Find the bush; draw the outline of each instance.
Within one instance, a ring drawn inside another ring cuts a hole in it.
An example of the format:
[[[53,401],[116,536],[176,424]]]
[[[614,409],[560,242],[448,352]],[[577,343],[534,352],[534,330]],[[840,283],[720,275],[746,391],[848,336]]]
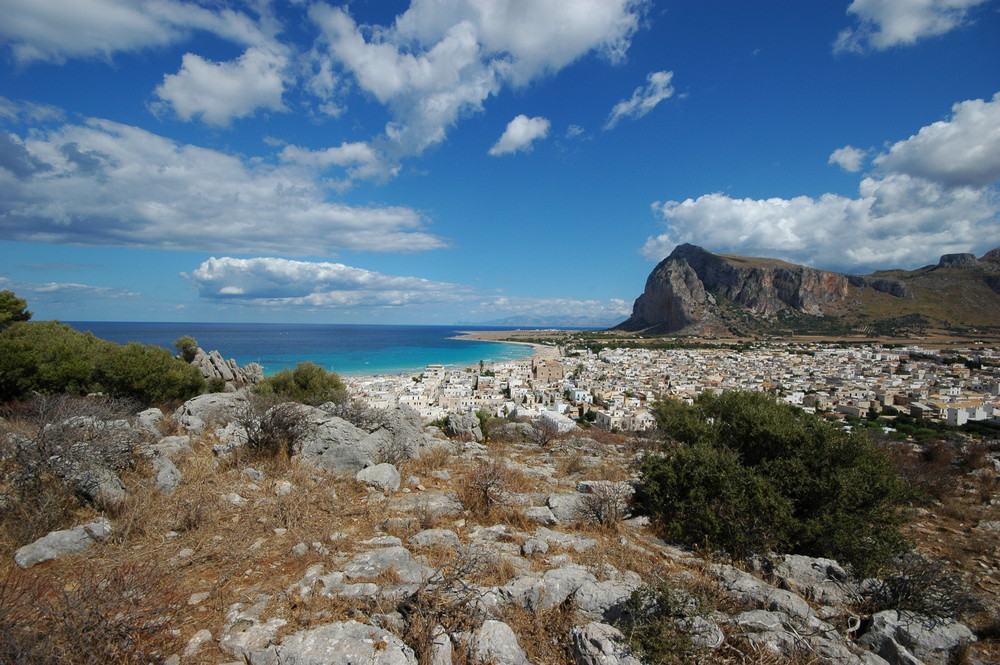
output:
[[[204,380],[196,368],[173,357],[165,350],[157,346],[132,343],[124,346],[100,339],[89,333],[81,333],[66,325],[53,321],[29,322],[15,323],[0,333],[0,401],[5,402],[25,399],[37,393],[64,393],[80,395],[96,392],[106,392],[115,396],[135,399],[146,405],[173,399],[188,399],[204,389]]]
[[[169,587],[162,572],[152,565],[122,565],[107,571],[101,571],[92,563],[76,567],[69,580],[58,580],[44,574],[32,575],[10,570],[0,580],[0,663],[23,665],[138,665],[162,661],[182,646],[179,638],[172,633],[174,615],[182,606],[180,599]]]
[[[680,665],[697,662],[700,650],[692,641],[688,628],[692,617],[703,613],[698,600],[671,586],[661,579],[636,589],[624,604],[622,617],[615,624],[622,631],[635,655],[644,663],[654,663],[666,665]]]
[[[320,366],[311,362],[304,362],[296,365],[292,371],[286,368],[264,379],[253,389],[256,393],[263,396],[290,400],[309,405],[316,406],[329,402],[337,404],[344,402],[347,396],[346,389],[339,375],[334,372],[328,372]]]
[[[579,497],[577,508],[578,518],[586,522],[591,522],[607,528],[617,527],[627,516],[634,489],[629,483],[621,481],[606,481],[593,484],[589,492]]]
[[[103,390],[114,396],[133,399],[143,404],[155,404],[176,400],[183,401],[201,393],[205,388],[205,380],[197,368],[174,357],[166,350],[160,347],[132,342],[124,346],[112,345],[97,363],[95,375]]]
[[[491,516],[512,504],[516,487],[520,483],[521,479],[516,471],[508,467],[504,460],[498,457],[487,459],[478,459],[474,468],[469,472],[459,488],[459,497],[464,507],[476,516],[483,517]]]
[[[912,612],[919,615],[924,622],[932,626],[947,620],[960,620],[983,609],[982,603],[968,588],[959,574],[949,569],[945,561],[926,558],[914,552],[909,552],[896,558],[881,579],[875,580],[864,590],[861,609],[870,614],[889,609]]]
[[[278,402],[273,399],[251,394],[237,409],[234,415],[234,421],[241,430],[245,438],[244,449],[255,459],[290,459],[297,446],[308,432],[307,423],[295,402]]]
[[[3,330],[13,323],[27,321],[31,318],[32,312],[27,310],[27,304],[26,300],[19,298],[10,290],[0,290],[0,330]]]
[[[693,406],[671,401],[660,402],[654,410],[660,426],[667,436],[664,455],[647,455],[642,464],[644,486],[641,499],[666,535],[677,541],[720,548],[737,557],[774,550],[833,558],[854,566],[859,573],[871,572],[905,548],[899,529],[905,486],[896,476],[890,461],[865,434],[845,435],[834,426],[763,394],[733,391],[721,394],[703,393]]]
[[[192,336],[186,335],[177,339],[172,345],[178,350],[181,359],[185,362],[190,363],[194,360],[198,350],[198,343]]]

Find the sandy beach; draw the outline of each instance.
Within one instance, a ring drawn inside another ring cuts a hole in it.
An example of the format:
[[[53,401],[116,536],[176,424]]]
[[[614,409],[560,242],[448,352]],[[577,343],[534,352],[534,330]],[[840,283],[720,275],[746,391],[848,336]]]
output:
[[[531,358],[540,360],[557,360],[561,355],[558,347],[523,341],[516,341],[516,338],[521,337],[536,339],[543,335],[545,331],[533,330],[493,330],[489,331],[458,331],[462,334],[455,339],[464,339],[473,341],[496,342],[526,345],[532,347],[534,351]],[[563,333],[568,331],[559,331]]]

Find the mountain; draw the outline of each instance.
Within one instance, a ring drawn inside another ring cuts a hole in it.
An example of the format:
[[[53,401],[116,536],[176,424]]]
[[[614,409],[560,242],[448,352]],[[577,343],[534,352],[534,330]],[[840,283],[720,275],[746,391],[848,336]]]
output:
[[[979,258],[972,254],[951,254],[942,256],[939,263],[914,270],[886,270],[867,275],[851,275],[820,270],[773,259],[714,254],[698,246],[682,244],[655,267],[647,279],[643,294],[635,300],[632,316],[614,329],[655,334],[677,333],[716,336],[741,336],[767,334],[875,334],[879,335],[922,334],[934,330],[948,332],[1000,332],[1000,247]]]

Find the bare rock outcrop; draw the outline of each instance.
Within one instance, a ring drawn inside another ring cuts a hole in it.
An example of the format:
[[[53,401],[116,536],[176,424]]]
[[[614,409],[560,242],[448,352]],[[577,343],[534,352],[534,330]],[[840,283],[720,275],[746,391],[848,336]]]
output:
[[[190,363],[198,368],[205,380],[223,380],[226,385],[226,392],[233,392],[241,387],[254,385],[263,379],[263,367],[257,363],[250,363],[240,368],[234,359],[226,359],[216,350],[206,352],[199,347]]]
[[[770,259],[748,259],[744,257],[716,255],[694,245],[684,244],[679,246],[653,270],[647,280],[644,292],[634,303],[632,316],[617,328],[625,330],[647,330],[664,333],[683,330],[703,333],[722,332],[727,328],[720,311],[729,301],[757,316],[772,317],[785,309],[816,316],[824,313],[824,305],[842,300],[848,295],[849,281],[845,275],[796,265]]]

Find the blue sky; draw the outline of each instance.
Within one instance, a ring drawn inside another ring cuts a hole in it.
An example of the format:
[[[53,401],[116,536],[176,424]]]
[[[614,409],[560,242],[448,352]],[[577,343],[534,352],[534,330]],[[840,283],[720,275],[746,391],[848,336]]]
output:
[[[0,285],[26,298],[37,319],[444,324],[505,320],[602,325],[624,320],[652,267],[681,242],[695,243],[713,252],[775,257],[830,270],[858,273],[933,264],[942,253],[986,251],[1000,245],[1000,3],[996,0],[678,0],[353,0],[0,0]]]

